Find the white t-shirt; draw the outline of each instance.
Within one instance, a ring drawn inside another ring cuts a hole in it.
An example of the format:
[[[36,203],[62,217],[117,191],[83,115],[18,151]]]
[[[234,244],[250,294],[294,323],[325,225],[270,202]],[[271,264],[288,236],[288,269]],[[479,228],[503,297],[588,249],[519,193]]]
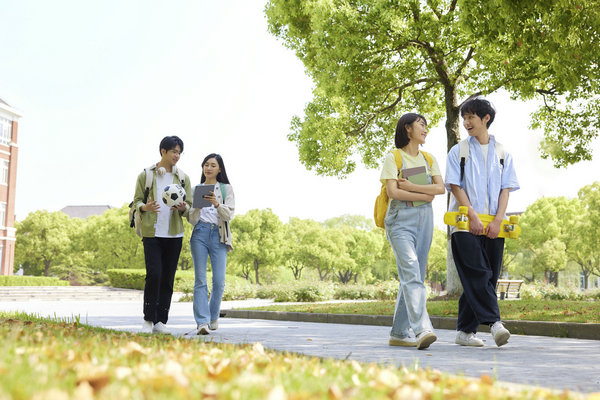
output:
[[[167,172],[163,175],[156,174],[156,188],[155,199],[161,207],[157,214],[157,221],[155,227],[155,237],[168,238],[176,238],[183,237],[183,232],[176,235],[169,235],[169,230],[171,213],[171,209],[166,205],[162,199],[162,193],[165,187],[173,183],[174,174]]]
[[[485,165],[486,179],[486,183],[488,180],[488,169],[487,165],[488,151],[489,144],[480,144],[483,155],[484,165]],[[489,200],[488,191],[488,187],[486,184],[485,191],[485,200],[486,198],[485,206],[485,210],[484,214],[489,214],[489,207],[488,198]]]
[[[211,207],[202,207],[200,214],[200,221],[207,223],[218,224],[218,212],[216,208],[211,203]],[[220,191],[220,185],[216,183],[214,192],[218,200],[221,194]]]

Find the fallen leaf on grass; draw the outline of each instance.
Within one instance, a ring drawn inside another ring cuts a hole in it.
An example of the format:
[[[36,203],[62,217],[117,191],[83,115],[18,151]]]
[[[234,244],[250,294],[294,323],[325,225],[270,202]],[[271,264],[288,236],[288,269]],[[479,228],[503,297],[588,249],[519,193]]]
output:
[[[285,390],[281,385],[277,385],[270,391],[267,397],[267,400],[287,400],[288,398],[287,394]]]

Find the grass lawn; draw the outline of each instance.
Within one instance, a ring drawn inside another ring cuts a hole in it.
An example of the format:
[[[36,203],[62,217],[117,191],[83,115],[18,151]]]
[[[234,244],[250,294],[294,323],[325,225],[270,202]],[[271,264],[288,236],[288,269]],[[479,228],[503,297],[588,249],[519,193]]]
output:
[[[509,320],[548,321],[591,323],[600,323],[600,301],[543,300],[507,300],[499,302],[502,319]],[[318,304],[312,303],[293,305],[272,305],[253,309],[276,311],[287,311],[317,313],[355,314],[378,315],[394,315],[395,301],[376,301],[372,302],[342,303],[336,304]],[[457,317],[458,305],[458,300],[436,301],[429,300],[426,305],[430,316]]]
[[[462,378],[434,371],[390,367],[347,361],[325,360],[266,350],[259,344],[241,346],[211,343],[196,339],[185,339],[168,336],[139,335],[88,327],[75,321],[55,321],[18,314],[0,314],[0,336],[2,340],[2,355],[0,359],[0,399],[188,399],[193,398],[216,399],[388,399],[450,399],[469,398],[492,399],[561,399],[582,398],[568,393],[551,393],[544,389],[524,391],[520,388],[513,389],[496,385],[490,376],[484,374],[478,379]]]

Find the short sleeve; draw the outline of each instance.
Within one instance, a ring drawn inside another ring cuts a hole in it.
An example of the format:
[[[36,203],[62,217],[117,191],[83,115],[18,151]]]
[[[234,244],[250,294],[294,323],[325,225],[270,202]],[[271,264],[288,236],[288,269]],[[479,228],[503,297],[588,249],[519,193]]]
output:
[[[460,175],[460,164],[458,159],[459,145],[457,144],[452,147],[447,156],[446,165],[446,175],[444,180],[447,191],[451,191],[451,185],[456,185],[460,186],[461,182]]]
[[[398,179],[398,170],[393,153],[389,153],[386,158],[384,162],[382,171],[380,177],[380,181],[385,184],[387,180],[392,179]]]
[[[432,154],[431,156],[433,160],[433,163],[431,167],[431,175],[434,176],[441,176],[441,174],[437,160]]]

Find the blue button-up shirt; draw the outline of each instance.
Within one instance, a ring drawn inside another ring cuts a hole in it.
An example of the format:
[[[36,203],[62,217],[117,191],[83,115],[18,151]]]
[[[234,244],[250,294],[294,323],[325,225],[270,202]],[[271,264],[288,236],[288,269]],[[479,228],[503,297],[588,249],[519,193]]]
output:
[[[460,180],[461,171],[459,153],[459,143],[452,147],[447,158],[445,182],[447,190],[451,192],[451,185],[458,185],[465,191],[476,213],[497,215],[499,197],[501,190],[509,188],[511,192],[520,188],[515,171],[512,156],[506,152],[503,168],[495,150],[496,141],[494,136],[490,134],[487,158],[487,174],[481,145],[475,137],[469,137],[469,155],[465,163],[463,181]],[[448,211],[457,211],[459,206],[457,201],[452,194]]]

